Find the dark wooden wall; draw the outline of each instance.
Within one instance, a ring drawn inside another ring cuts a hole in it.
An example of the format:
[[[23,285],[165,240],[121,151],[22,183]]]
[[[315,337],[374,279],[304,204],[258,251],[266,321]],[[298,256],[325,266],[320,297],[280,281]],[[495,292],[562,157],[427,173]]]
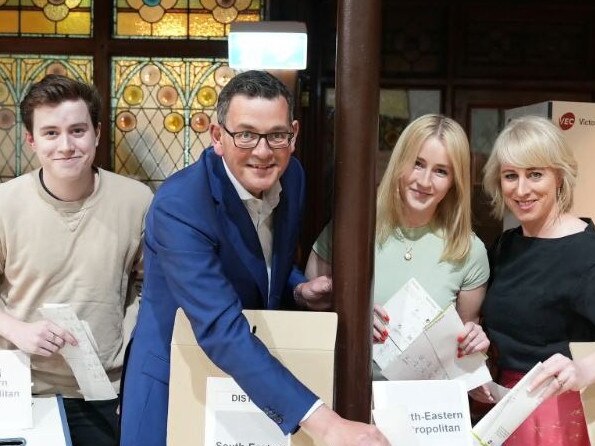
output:
[[[592,101],[595,89],[595,2],[588,0],[503,0],[481,1],[449,0],[383,0],[382,27],[381,88],[398,88],[439,89],[442,94],[442,112],[458,120],[470,132],[470,111],[477,107],[503,109],[549,100]],[[278,0],[271,3],[271,19],[300,20],[307,22],[309,37],[309,68],[300,75],[303,129],[300,154],[308,175],[308,201],[302,247],[306,252],[328,218],[332,204],[330,190],[332,183],[327,166],[333,150],[325,140],[329,125],[324,113],[324,90],[335,83],[336,2],[332,0],[311,1]],[[474,163],[474,214],[476,231],[488,243],[500,230],[500,223],[492,220],[480,186],[480,163]],[[366,61],[362,59],[361,69],[366,70]]]

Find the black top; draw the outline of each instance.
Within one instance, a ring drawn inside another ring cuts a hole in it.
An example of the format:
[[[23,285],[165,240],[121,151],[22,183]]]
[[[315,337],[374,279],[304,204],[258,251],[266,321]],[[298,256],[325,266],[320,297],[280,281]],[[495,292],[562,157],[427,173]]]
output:
[[[489,254],[491,270],[490,284],[483,304],[484,326],[490,339],[494,343],[499,355],[498,363],[501,368],[527,372],[539,361],[543,361],[556,352],[569,356],[569,341],[595,341],[595,228],[591,219],[582,219],[589,224],[583,232],[559,238],[548,239],[523,236],[521,227],[504,232]]]

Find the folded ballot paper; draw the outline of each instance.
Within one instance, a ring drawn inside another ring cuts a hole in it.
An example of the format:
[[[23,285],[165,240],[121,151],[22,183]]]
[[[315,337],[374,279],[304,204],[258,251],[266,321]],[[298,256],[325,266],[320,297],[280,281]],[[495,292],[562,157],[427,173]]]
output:
[[[86,321],[81,321],[69,304],[44,304],[39,310],[44,317],[70,332],[77,339],[78,345],[74,346],[67,344],[59,351],[72,370],[85,401],[116,399],[117,395],[97,354],[97,345],[92,333]]]
[[[539,387],[529,392],[527,389],[533,380],[543,369],[542,363],[538,363],[535,367],[528,372],[473,428],[474,446],[500,446],[543,401],[542,394],[553,378],[549,379]]]
[[[587,428],[591,444],[595,444],[595,383],[581,390],[580,395],[581,400],[587,425]],[[574,360],[581,359],[591,354],[595,354],[595,342],[570,342],[570,350]]]
[[[382,344],[374,344],[373,357],[385,377],[390,380],[440,380],[455,379],[463,381],[468,391],[492,380],[485,362],[487,357],[481,352],[457,358],[457,337],[464,329],[464,325],[457,313],[454,304],[443,311],[417,281],[412,277],[384,306],[390,317],[390,321],[387,327],[389,334],[388,339]]]

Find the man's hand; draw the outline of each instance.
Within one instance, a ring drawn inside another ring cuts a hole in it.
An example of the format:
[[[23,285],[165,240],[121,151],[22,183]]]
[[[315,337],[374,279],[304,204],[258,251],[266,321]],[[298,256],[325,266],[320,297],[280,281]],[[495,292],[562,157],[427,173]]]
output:
[[[30,323],[14,320],[6,337],[11,342],[20,350],[30,354],[35,354],[48,357],[55,353],[67,343],[74,346],[77,346],[77,341],[72,334],[50,321],[44,320]]]
[[[299,284],[294,291],[294,298],[297,304],[311,310],[322,311],[330,309],[332,304],[331,300],[332,284],[332,279],[328,276],[319,276],[307,282]]]
[[[390,444],[384,436],[375,426],[358,422],[350,421],[341,417],[325,405],[322,405],[300,425],[311,437],[322,440],[326,446],[390,446]]]

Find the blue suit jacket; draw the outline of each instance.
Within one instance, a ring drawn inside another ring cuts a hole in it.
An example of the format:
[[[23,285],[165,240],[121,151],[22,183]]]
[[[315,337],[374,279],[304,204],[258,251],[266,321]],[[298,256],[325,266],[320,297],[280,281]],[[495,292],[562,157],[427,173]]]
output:
[[[317,398],[271,355],[263,344],[250,333],[249,325],[241,313],[242,309],[270,309],[289,308],[293,306],[292,289],[305,278],[293,266],[304,192],[304,174],[297,160],[293,158],[281,179],[282,191],[279,204],[274,213],[274,236],[270,293],[265,261],[256,231],[248,213],[226,174],[221,158],[208,148],[196,163],[174,174],[158,190],[147,216],[144,259],[145,276],[140,309],[125,373],[122,409],[122,445],[164,446],[165,442],[167,417],[170,347],[176,309],[182,307],[189,318],[198,342],[215,364],[232,376],[257,405],[287,433],[295,431],[300,420]]]

